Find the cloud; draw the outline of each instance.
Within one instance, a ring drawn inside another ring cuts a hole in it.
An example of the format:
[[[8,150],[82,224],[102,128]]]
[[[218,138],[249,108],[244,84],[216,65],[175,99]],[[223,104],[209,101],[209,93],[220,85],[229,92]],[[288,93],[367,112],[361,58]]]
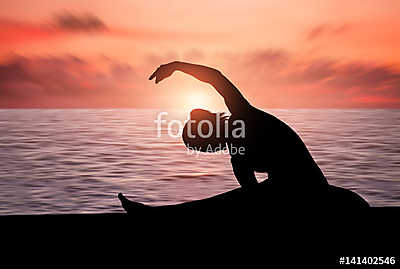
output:
[[[238,81],[237,86],[244,89],[245,94],[263,106],[268,106],[278,99],[276,106],[282,107],[289,106],[312,107],[395,107],[400,108],[400,71],[392,66],[367,62],[361,62],[347,61],[328,58],[318,58],[312,59],[283,50],[265,49],[242,55],[224,57],[227,62],[225,67],[233,81]]]
[[[69,38],[73,38],[81,36],[85,34],[91,34],[106,35],[110,38],[124,38],[128,40],[143,41],[188,40],[198,40],[202,42],[218,39],[225,38],[225,36],[218,33],[186,32],[162,29],[138,28],[131,27],[127,28],[121,27],[115,27],[108,25],[100,18],[94,14],[88,13],[74,13],[67,11],[63,11],[54,15],[49,21],[41,23],[36,23],[0,18],[0,38],[1,42],[0,46],[6,48],[15,45],[28,45],[33,42],[37,42]],[[187,58],[202,58],[195,49]]]
[[[343,34],[349,30],[351,28],[349,24],[345,24],[337,25],[325,23],[324,24],[320,24],[311,28],[310,30],[306,32],[306,40],[309,41],[313,41],[319,39],[319,38],[337,36]]]
[[[305,63],[298,64],[296,69],[289,74],[289,77],[292,77],[291,81],[295,83],[315,83],[322,82],[334,75],[336,71],[335,68],[335,62],[331,60],[325,59],[316,59],[309,62]]]
[[[102,31],[107,28],[105,23],[95,15],[89,13],[85,14],[74,14],[70,12],[65,11],[65,12],[58,14],[54,16],[54,20],[53,22],[56,28],[63,30],[72,31],[91,31],[89,32],[98,31]]]
[[[290,56],[288,52],[284,50],[280,49],[268,49],[264,50],[256,51],[246,56],[247,59],[246,62],[251,65],[254,63],[257,63],[257,67],[262,66],[265,68],[279,68],[287,65],[288,62],[290,58]]]
[[[312,28],[307,34],[307,35],[306,39],[310,41],[311,41],[317,38],[323,34],[326,30],[327,25],[323,24]]]
[[[0,19],[0,38],[2,42],[2,46],[8,45],[25,43],[29,42],[44,41],[57,38],[61,35],[56,31],[49,29],[49,27],[42,25],[27,23],[4,19]]]
[[[43,24],[39,24],[17,21],[6,19],[0,19],[0,38],[2,42],[2,47],[17,44],[29,44],[33,42],[36,42],[52,40],[74,36],[74,34],[89,33],[107,33],[105,24],[99,19],[93,15],[85,15],[79,16],[68,13],[64,13],[55,17],[54,20],[49,23]]]
[[[325,84],[329,87],[340,88],[345,90],[354,89],[358,90],[363,93],[376,96],[387,97],[400,98],[400,72],[396,70],[391,66],[355,63],[351,63],[336,67],[334,74],[331,79],[327,80]]]
[[[0,107],[73,107],[136,106],[143,102],[134,97],[142,91],[140,85],[141,82],[132,66],[128,64],[119,62],[106,58],[101,58],[91,61],[72,56],[58,57],[44,57],[28,58],[17,56],[11,59],[7,62],[0,65]]]
[[[203,60],[205,56],[203,52],[201,50],[197,49],[190,49],[192,50],[186,51],[183,55],[183,60],[192,61],[196,61]]]
[[[343,107],[400,108],[400,71],[392,66],[365,62],[346,62],[327,58],[306,59],[283,50],[267,49],[244,54],[222,54],[218,56],[200,51],[196,51],[195,56],[205,58],[201,61],[216,68],[215,63],[224,63],[219,69],[242,90],[243,94],[256,106],[264,107]],[[167,87],[168,90],[155,92],[151,90],[154,85],[147,80],[148,75],[157,64],[166,63],[160,59],[176,60],[179,54],[173,51],[169,53],[136,63],[142,69],[135,68],[130,64],[104,57],[93,59],[85,59],[72,56],[58,57],[37,57],[29,58],[17,56],[0,65],[0,107],[148,107],[155,107],[177,104],[175,100],[182,94],[179,79],[172,80],[156,87]],[[181,53],[192,55],[190,51]]]

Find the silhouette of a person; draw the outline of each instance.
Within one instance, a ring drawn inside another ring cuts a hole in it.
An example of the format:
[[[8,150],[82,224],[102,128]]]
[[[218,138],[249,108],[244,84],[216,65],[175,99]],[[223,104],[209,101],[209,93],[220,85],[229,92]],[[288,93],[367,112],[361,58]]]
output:
[[[304,196],[311,197],[321,197],[321,193],[326,193],[333,188],[340,189],[329,185],[323,173],[312,157],[306,146],[296,132],[283,122],[274,116],[252,106],[235,86],[218,70],[200,65],[176,61],[161,66],[150,76],[150,80],[155,79],[156,84],[170,76],[176,71],[181,71],[213,86],[223,98],[231,114],[229,117],[216,113],[212,113],[206,110],[199,109],[191,110],[190,119],[186,124],[182,136],[185,145],[191,149],[207,152],[228,149],[230,153],[232,166],[234,174],[242,188],[238,190],[203,200],[166,207],[193,207],[194,205],[205,206],[206,204],[225,203],[236,201],[240,196],[244,196],[244,190],[254,190],[251,196],[256,196],[255,192],[261,190],[267,192],[267,184],[270,190],[272,185],[275,193],[268,192],[272,196],[276,197],[278,192],[283,191],[292,195],[300,193]],[[122,205],[127,212],[147,207],[145,205],[128,200],[123,195],[119,194]],[[258,183],[254,172],[268,172],[268,180]],[[359,205],[368,205],[360,196],[361,201],[356,200]]]

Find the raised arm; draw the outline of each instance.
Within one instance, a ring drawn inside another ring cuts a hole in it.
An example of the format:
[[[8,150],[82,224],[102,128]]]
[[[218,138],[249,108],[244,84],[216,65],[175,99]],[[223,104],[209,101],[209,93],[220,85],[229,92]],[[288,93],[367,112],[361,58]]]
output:
[[[149,80],[156,78],[155,82],[157,83],[166,78],[172,75],[174,71],[180,71],[190,75],[196,78],[201,81],[211,84],[225,100],[225,103],[232,114],[236,114],[240,113],[243,109],[247,109],[250,105],[237,88],[219,71],[215,69],[208,67],[200,65],[182,62],[175,61],[161,66],[150,76]]]

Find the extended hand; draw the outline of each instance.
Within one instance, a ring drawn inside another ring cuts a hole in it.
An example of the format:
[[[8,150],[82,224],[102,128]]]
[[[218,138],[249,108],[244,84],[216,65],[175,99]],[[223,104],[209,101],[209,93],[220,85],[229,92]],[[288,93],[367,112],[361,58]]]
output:
[[[151,80],[155,77],[156,78],[155,81],[156,85],[159,82],[172,75],[175,70],[175,62],[173,62],[163,65],[161,65],[149,78],[149,80]]]

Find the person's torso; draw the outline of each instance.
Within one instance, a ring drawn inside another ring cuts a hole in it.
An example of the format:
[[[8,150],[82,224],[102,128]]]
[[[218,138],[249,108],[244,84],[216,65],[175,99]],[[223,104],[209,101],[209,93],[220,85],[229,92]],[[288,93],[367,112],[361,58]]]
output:
[[[228,146],[232,157],[241,158],[245,158],[247,163],[257,172],[265,172],[273,174],[277,176],[282,175],[298,175],[314,177],[323,177],[321,180],[325,179],[323,175],[304,143],[294,130],[282,121],[272,115],[258,109],[252,108],[239,116],[235,115],[231,115],[229,122],[229,130],[231,135],[228,141]],[[244,125],[245,131],[244,136],[235,137],[234,134],[243,134],[239,131],[231,132],[242,125]],[[243,124],[239,124],[234,121],[242,121]]]

